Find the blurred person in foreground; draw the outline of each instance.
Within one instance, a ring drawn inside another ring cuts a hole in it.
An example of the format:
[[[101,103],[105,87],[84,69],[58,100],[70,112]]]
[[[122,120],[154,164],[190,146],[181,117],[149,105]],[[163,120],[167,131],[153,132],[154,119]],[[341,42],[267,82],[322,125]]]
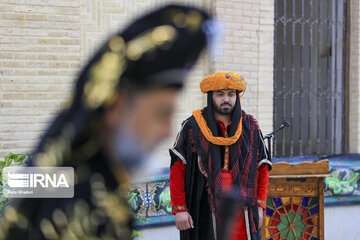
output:
[[[171,160],[170,181],[170,188],[172,207],[172,212],[175,216],[176,225],[180,232],[181,240],[218,239],[222,228],[232,229],[228,235],[230,240],[246,239],[251,240],[260,239],[260,229],[263,217],[263,211],[266,207],[267,188],[269,181],[269,170],[272,164],[268,157],[261,132],[257,122],[252,115],[246,113],[241,108],[241,94],[246,88],[245,81],[239,74],[232,72],[217,72],[204,79],[200,84],[201,91],[207,94],[207,108],[193,111],[192,116],[185,121],[172,149],[170,149]],[[233,220],[230,227],[221,225],[226,217],[221,213],[222,197],[226,192],[233,191],[234,187],[236,195],[235,199],[238,206]]]
[[[173,114],[177,95],[183,86],[186,76],[204,48],[211,33],[208,26],[213,20],[204,12],[196,8],[173,5],[169,5],[149,13],[133,22],[124,30],[107,41],[83,69],[76,83],[75,91],[70,106],[59,114],[44,135],[37,148],[32,155],[31,166],[45,167],[64,166],[73,166],[75,170],[75,189],[73,198],[55,198],[23,199],[13,200],[9,206],[5,208],[0,227],[0,239],[131,239],[132,217],[127,201],[128,184],[131,177],[137,170],[142,168],[148,157],[158,142],[169,136],[171,119]]]

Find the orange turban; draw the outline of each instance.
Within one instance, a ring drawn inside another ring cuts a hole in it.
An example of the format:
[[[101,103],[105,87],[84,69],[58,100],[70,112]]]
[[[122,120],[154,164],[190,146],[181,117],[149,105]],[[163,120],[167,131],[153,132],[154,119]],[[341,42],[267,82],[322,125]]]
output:
[[[242,78],[239,74],[232,72],[219,72],[211,75],[207,77],[200,82],[200,88],[203,93],[208,93],[206,92],[212,91],[228,89],[233,89],[238,91],[241,92],[245,91],[246,87],[246,84],[244,78]]]

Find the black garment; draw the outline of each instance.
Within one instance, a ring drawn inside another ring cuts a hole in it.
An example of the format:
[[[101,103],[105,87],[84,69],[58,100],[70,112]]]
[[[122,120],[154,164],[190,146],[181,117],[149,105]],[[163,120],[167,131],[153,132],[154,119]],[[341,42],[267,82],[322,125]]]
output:
[[[204,164],[209,156],[209,147],[200,147],[206,142],[211,145],[211,143],[207,142],[201,132],[193,116],[192,115],[184,124],[173,149],[170,149],[171,161],[171,167],[178,161],[183,160],[186,164],[185,183],[185,199],[187,208],[194,221],[194,229],[180,231],[181,240],[212,240],[218,234],[220,222],[217,218],[218,210],[213,205],[211,198],[213,185],[209,181],[209,170],[210,166]],[[236,166],[240,174],[239,183],[234,177],[234,185],[247,192],[238,197],[243,197],[245,200],[244,204],[249,208],[249,217],[252,239],[260,239],[261,234],[258,228],[257,182],[256,177],[260,161],[267,158],[266,150],[261,137],[261,133],[254,118],[243,111],[242,116],[243,129],[239,140],[234,144],[239,154],[238,165],[230,165],[231,172],[236,171]],[[245,182],[242,178],[245,170],[249,171]],[[219,158],[220,156],[220,146],[219,149]],[[219,202],[220,198],[215,201]],[[243,186],[244,182],[247,185]]]
[[[121,184],[115,178],[110,169],[109,163],[105,155],[100,150],[97,154],[87,161],[76,167],[76,174],[78,179],[82,179],[75,187],[74,191],[75,193],[74,198],[39,198],[41,199],[28,198],[12,201],[9,207],[15,208],[18,215],[18,220],[13,224],[6,216],[7,208],[4,212],[5,216],[1,221],[0,234],[0,239],[11,239],[15,240],[24,239],[74,239],[69,236],[75,236],[75,239],[96,239],[100,238],[115,239],[130,239],[132,226],[132,217],[130,208],[127,202],[126,191],[120,188]]]
[[[105,156],[101,133],[104,113],[114,104],[118,91],[125,92],[132,96],[155,88],[172,88],[180,90],[184,84],[185,76],[195,63],[201,51],[205,48],[208,38],[212,38],[211,17],[202,10],[194,7],[182,6],[173,4],[159,8],[137,19],[122,31],[114,35],[103,44],[82,70],[76,82],[71,105],[58,115],[44,134],[33,153],[29,165],[43,167],[70,166],[74,167],[78,182],[75,188],[75,195],[73,199],[24,199],[12,201],[10,205],[4,209],[4,215],[0,222],[0,239],[99,239],[130,239],[131,229],[131,213],[126,201],[125,180],[116,181],[112,173],[109,158]],[[116,160],[117,167],[126,169],[129,165],[122,159],[112,159],[114,165]],[[127,174],[119,173],[120,177]]]

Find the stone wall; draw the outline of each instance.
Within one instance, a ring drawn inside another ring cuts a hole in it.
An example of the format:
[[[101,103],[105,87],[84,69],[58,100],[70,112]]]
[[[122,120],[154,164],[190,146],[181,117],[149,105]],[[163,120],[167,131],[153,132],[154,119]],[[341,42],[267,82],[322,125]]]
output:
[[[53,1],[34,0],[30,1],[20,0],[5,0],[0,2],[0,158],[11,151],[15,152],[28,151],[34,146],[47,124],[71,93],[73,79],[80,66],[81,41],[80,26],[80,5],[78,1],[69,0]]]
[[[39,139],[44,129],[70,96],[74,78],[89,56],[95,51],[98,44],[110,34],[120,29],[139,14],[170,1],[160,0],[2,0],[0,4],[0,159],[10,152],[30,152]],[[226,29],[222,36],[224,41],[218,55],[204,54],[191,75],[185,89],[179,99],[178,109],[174,117],[173,131],[174,135],[179,130],[181,122],[190,115],[192,110],[203,107],[206,102],[205,97],[199,90],[199,83],[203,77],[217,71],[234,71],[242,74],[249,86],[242,100],[243,109],[257,118],[265,134],[273,129],[273,64],[274,0],[184,0],[179,2],[205,7],[221,20]],[[359,1],[350,1],[351,6],[350,11],[349,108],[349,145],[350,152],[360,152],[360,71],[360,5]],[[162,158],[157,167],[169,167],[168,149],[174,141],[173,137],[159,147]],[[162,236],[177,236],[177,231],[173,226],[166,230],[171,232]],[[158,229],[143,231],[151,238],[152,234],[161,234]],[[325,231],[327,236],[331,236],[331,224],[327,224]],[[357,239],[350,236],[343,239]]]
[[[47,1],[41,0],[25,1],[5,0],[0,3],[0,114],[0,158],[10,152],[31,151],[49,122],[70,96],[74,81],[80,68],[95,51],[99,43],[109,35],[119,30],[141,13],[170,1],[148,0],[103,0],[97,1],[79,0]],[[179,98],[179,106],[174,118],[174,136],[180,127],[181,122],[189,116],[194,109],[203,107],[206,103],[205,97],[199,90],[199,83],[205,76],[216,71],[233,71],[241,73],[246,79],[248,87],[243,100],[244,109],[259,118],[260,125],[268,132],[272,127],[272,24],[273,7],[272,0],[260,5],[258,1],[227,1],[193,0],[180,2],[204,7],[214,13],[222,21],[227,29],[224,39],[223,51],[218,60],[204,53],[191,75],[184,91]],[[172,144],[173,138],[160,146],[160,151],[164,159],[158,166],[168,166],[167,150]]]
[[[130,21],[146,10],[157,7],[168,1],[146,0],[130,0],[124,1],[104,0],[98,1],[76,0],[49,1],[37,0],[27,1],[23,0],[5,0],[0,3],[0,128],[0,158],[11,152],[30,152],[53,117],[64,105],[71,95],[74,80],[81,66],[85,64],[88,57],[92,55],[99,45],[106,37],[122,28]],[[206,56],[202,58],[197,67],[190,78],[186,92],[182,95],[181,107],[175,116],[178,120],[184,118],[191,113],[190,108],[195,106],[199,108],[203,105],[203,97],[200,92],[190,90],[196,88],[200,80],[208,73]],[[190,3],[199,6],[207,5],[205,0],[195,0]],[[175,126],[179,126],[181,121],[177,120]],[[182,3],[189,3],[189,1],[182,1]]]
[[[271,131],[273,127],[273,105],[272,101],[273,95],[273,51],[274,13],[274,4],[273,0],[258,1],[250,0],[242,0],[240,1],[228,0],[212,1],[212,10],[216,16],[223,24],[225,28],[223,35],[224,40],[222,45],[221,54],[218,58],[214,59],[210,62],[211,72],[224,71],[232,71],[240,73],[245,79],[247,84],[247,88],[242,100],[243,109],[257,118],[264,133]]]
[[[99,43],[109,35],[117,31],[143,12],[171,1],[159,0],[64,0],[60,1],[50,0],[2,0],[0,6],[0,158],[10,152],[30,151],[51,119],[70,96],[74,80],[80,68],[95,51]],[[221,35],[223,41],[217,55],[204,54],[191,75],[184,91],[179,98],[178,110],[174,116],[173,135],[178,131],[181,122],[189,116],[194,109],[203,107],[206,103],[205,96],[199,91],[199,83],[203,77],[217,71],[234,71],[243,75],[247,83],[247,90],[242,99],[243,109],[257,118],[265,134],[273,129],[273,64],[274,0],[183,0],[178,2],[205,7],[222,21],[225,30]],[[359,27],[359,1],[351,1],[350,21],[350,60],[349,64],[350,74],[349,82],[350,88],[350,118],[350,152],[360,152],[359,134],[360,126],[359,82],[360,78],[359,65],[360,48]],[[164,159],[159,163],[160,167],[168,165],[167,148],[172,146],[173,138],[162,144],[159,149]]]

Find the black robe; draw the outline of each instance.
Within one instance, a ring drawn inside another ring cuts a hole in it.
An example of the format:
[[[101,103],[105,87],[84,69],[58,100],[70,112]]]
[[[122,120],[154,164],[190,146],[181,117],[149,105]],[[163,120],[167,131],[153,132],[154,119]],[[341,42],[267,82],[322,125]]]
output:
[[[7,207],[3,210],[4,215],[1,220],[0,233],[0,239],[11,239],[15,240],[36,239],[96,239],[100,238],[126,240],[131,239],[132,219],[132,214],[127,201],[127,191],[118,187],[122,184],[117,181],[110,168],[109,162],[104,153],[100,150],[94,156],[75,167],[75,174],[80,181],[75,185],[73,198],[35,198],[13,199]],[[18,220],[13,222],[5,216],[9,208],[13,208],[18,216]],[[50,230],[54,228],[55,234]]]
[[[203,136],[196,122],[195,118],[192,116],[184,122],[181,131],[174,146],[170,151],[171,159],[171,167],[178,161],[182,161],[186,164],[185,181],[185,198],[186,206],[194,222],[194,228],[180,232],[180,240],[209,240],[216,239],[215,236],[219,234],[219,222],[217,218],[217,211],[213,215],[214,207],[211,201],[211,197],[212,191],[208,181],[207,174],[209,166],[204,166],[203,158],[206,158],[199,149],[199,142],[204,141]],[[249,160],[248,165],[250,182],[251,186],[245,186],[253,189],[252,190],[255,194],[246,198],[245,204],[249,209],[249,217],[252,239],[256,240],[261,238],[261,234],[259,230],[257,196],[257,185],[256,181],[258,168],[262,163],[267,163],[271,167],[271,163],[267,156],[266,149],[259,129],[256,120],[251,116],[242,111],[242,116],[243,126],[242,133],[239,139],[236,143],[241,150],[239,162],[239,170],[242,174],[244,168],[246,168],[245,159]],[[241,183],[234,183],[234,185],[241,185]],[[250,151],[253,156],[250,156]]]
[[[74,166],[77,181],[74,198],[24,199],[13,200],[4,210],[4,216],[0,220],[0,239],[131,239],[131,211],[126,199],[128,189],[124,190],[125,181],[117,181],[113,175],[109,159],[105,156],[102,138],[104,114],[113,107],[119,91],[128,93],[130,99],[146,91],[165,88],[180,90],[184,83],[184,78],[195,63],[207,43],[217,32],[210,28],[213,24],[212,18],[203,10],[193,7],[171,4],[156,9],[135,20],[124,29],[111,37],[103,43],[82,70],[76,82],[70,106],[63,109],[44,134],[33,154],[33,158],[30,164],[35,166],[50,167],[59,166],[63,167]],[[119,167],[130,168],[130,163],[123,158],[111,162]],[[175,17],[180,14],[191,20],[180,27]],[[166,40],[150,37],[163,35],[164,30],[167,34]],[[140,50],[133,54],[128,51],[130,45]]]

